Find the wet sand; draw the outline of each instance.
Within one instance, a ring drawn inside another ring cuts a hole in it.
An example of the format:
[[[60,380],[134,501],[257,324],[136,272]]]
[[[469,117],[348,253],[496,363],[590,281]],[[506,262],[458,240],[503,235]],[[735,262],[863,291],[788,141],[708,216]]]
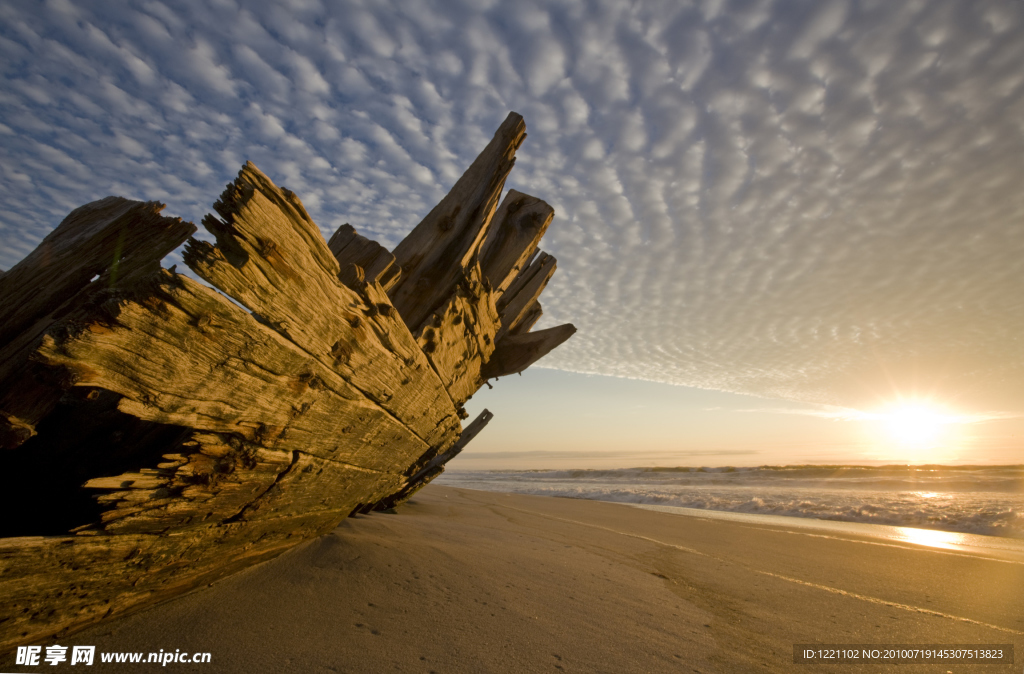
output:
[[[351,517],[332,534],[188,596],[65,638],[61,645],[94,645],[102,651],[163,651],[210,652],[211,664],[111,665],[11,668],[4,671],[326,672],[814,672],[909,672],[1020,671],[1024,664],[1024,560],[1004,555],[944,550],[849,533],[681,516],[618,504],[474,491],[431,485],[397,513]],[[894,644],[1015,644],[1017,665],[829,665],[792,663],[794,643]]]

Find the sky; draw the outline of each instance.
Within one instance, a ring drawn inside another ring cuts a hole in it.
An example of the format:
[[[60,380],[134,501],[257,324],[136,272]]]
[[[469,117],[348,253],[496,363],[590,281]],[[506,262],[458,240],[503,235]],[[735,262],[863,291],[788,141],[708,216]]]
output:
[[[542,297],[545,314],[538,328],[573,322],[578,334],[519,378],[504,379],[474,398],[471,412],[486,404],[497,417],[463,457],[476,465],[742,464],[877,461],[1018,462],[1024,403],[1024,67],[1024,4],[1018,0],[786,0],[470,2],[139,0],[116,2],[0,1],[0,269],[16,264],[74,207],[111,194],[167,203],[166,212],[198,223],[246,159],[297,194],[327,237],[343,222],[392,248],[447,191],[512,109],[524,116],[529,134],[506,186],[544,198],[557,212],[541,247],[558,258],[558,271]],[[934,429],[909,442],[877,430],[900,401],[918,402]]]

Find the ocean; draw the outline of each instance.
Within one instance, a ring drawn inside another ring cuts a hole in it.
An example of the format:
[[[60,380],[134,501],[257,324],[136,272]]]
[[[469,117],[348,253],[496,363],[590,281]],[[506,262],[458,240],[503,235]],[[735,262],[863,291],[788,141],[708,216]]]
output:
[[[819,519],[829,521],[865,523],[1024,539],[1024,466],[908,466],[804,465],[794,466],[599,469],[587,470],[448,470],[437,479],[438,484],[480,490],[599,500],[651,506],[667,506],[714,511]]]

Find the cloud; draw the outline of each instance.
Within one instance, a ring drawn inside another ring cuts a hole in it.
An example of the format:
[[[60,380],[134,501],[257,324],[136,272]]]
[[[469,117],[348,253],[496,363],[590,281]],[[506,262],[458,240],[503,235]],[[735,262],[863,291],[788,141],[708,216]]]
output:
[[[509,460],[536,461],[568,459],[579,461],[584,455],[588,461],[616,459],[635,461],[639,459],[663,459],[669,461],[676,461],[684,457],[719,456],[751,456],[761,453],[753,450],[729,450],[725,449],[668,451],[639,451],[632,448],[628,450],[616,451],[605,451],[588,449],[577,451],[554,451],[542,450],[520,451],[468,451],[460,457],[460,462],[467,460]],[[457,471],[459,467],[453,467],[453,471]]]
[[[892,411],[870,411],[830,406],[818,406],[805,408],[783,407],[764,407],[730,410],[741,413],[774,414],[808,416],[837,421],[884,421],[892,418]],[[949,425],[979,424],[988,422],[1010,420],[1024,418],[1024,413],[997,411],[986,411],[967,414],[953,414],[936,411],[928,415],[938,424]],[[709,411],[721,408],[708,408]]]
[[[927,394],[967,408],[1019,412],[1024,399],[1023,310],[1024,239],[1016,234],[1024,213],[1024,73],[1024,10],[1019,2],[928,0],[911,3],[724,0],[689,3],[612,3],[558,0],[519,3],[214,2],[141,0],[119,4],[27,0],[0,4],[0,174],[10,188],[0,195],[0,269],[16,264],[72,207],[111,194],[167,201],[167,212],[198,222],[246,158],[301,196],[326,236],[345,221],[392,248],[444,194],[512,109],[525,115],[529,134],[507,186],[537,194],[558,208],[544,247],[559,258],[559,270],[545,294],[543,326],[572,320],[580,332],[540,365],[862,409],[898,395]]]

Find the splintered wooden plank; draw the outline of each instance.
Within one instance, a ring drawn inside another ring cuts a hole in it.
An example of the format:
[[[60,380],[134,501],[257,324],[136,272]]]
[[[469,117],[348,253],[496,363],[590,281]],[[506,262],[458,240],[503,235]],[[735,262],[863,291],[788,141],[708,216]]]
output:
[[[401,488],[395,491],[372,505],[372,510],[381,511],[389,510],[407,501],[419,490],[443,472],[447,463],[460,453],[483,429],[494,416],[485,408],[464,430],[457,443],[449,449],[427,461],[414,475],[402,484]]]
[[[12,355],[9,351],[11,343],[35,322],[51,313],[92,282],[93,278],[110,272],[106,284],[115,284],[143,269],[153,271],[152,265],[186,240],[196,229],[192,223],[159,215],[165,206],[158,202],[131,201],[120,197],[108,197],[75,209],[25,258],[0,278],[0,346],[0,351],[6,359]]]
[[[523,321],[555,272],[557,264],[553,256],[541,252],[528,267],[520,273],[497,303],[501,324],[496,339],[501,340],[505,334],[514,329]]]
[[[214,207],[223,219],[207,216],[203,223],[217,237],[217,246],[191,239],[183,257],[197,274],[259,315],[259,319],[324,365],[334,369],[350,383],[405,424],[430,445],[451,444],[458,431],[458,419],[451,399],[407,328],[385,295],[372,301],[338,281],[339,264],[295,195],[278,187],[249,162]]]
[[[499,296],[504,293],[522,269],[525,269],[553,218],[554,212],[552,207],[540,199],[510,189],[496,212],[481,251],[481,267],[493,290]]]
[[[196,229],[192,223],[159,215],[164,205],[157,202],[130,201],[119,197],[109,197],[74,209],[37,248],[0,279],[0,448],[15,448],[36,434],[35,425],[52,410],[61,396],[60,388],[42,381],[32,372],[28,358],[46,331],[67,314],[87,304],[92,296],[110,287],[128,282],[138,274],[157,268],[160,259],[187,239]]]
[[[119,409],[144,420],[200,429],[178,455],[154,469],[91,480],[86,486],[112,490],[100,499],[114,506],[103,515],[103,528],[110,533],[158,532],[222,521],[244,512],[275,516],[325,509],[339,520],[358,504],[392,491],[409,465],[432,448],[333,371],[217,293],[186,278],[163,271],[131,292],[124,291],[103,305],[97,319],[45,338],[38,355],[45,364],[67,368],[69,380],[78,386],[99,387],[121,394]],[[377,285],[372,292],[385,297]]]
[[[37,358],[50,365],[65,367],[73,385],[98,387],[121,394],[118,409],[141,419],[217,433],[233,433],[256,445],[277,451],[298,451],[375,470],[401,472],[430,446],[336,373],[217,293],[185,277],[162,270],[134,292],[106,302],[94,322],[74,326],[44,339]]]
[[[328,242],[328,246],[344,272],[348,264],[355,264],[362,270],[363,278],[358,280],[370,283],[378,282],[386,290],[396,283],[402,271],[395,263],[395,256],[378,243],[360,235],[352,226],[346,223],[337,230]],[[351,288],[353,283],[347,283]]]
[[[535,300],[525,312],[523,312],[522,317],[513,328],[507,332],[511,335],[518,335],[528,333],[544,314],[540,302]]]
[[[468,444],[485,428],[494,415],[489,410],[485,409],[463,430],[458,441],[449,449],[430,460],[421,472],[438,466],[444,466],[456,456],[463,451]],[[410,482],[415,482],[420,475],[415,475]]]
[[[265,496],[253,502],[240,516],[242,521],[262,520],[318,513],[330,513],[339,523],[361,502],[374,502],[395,490],[405,479],[400,475],[379,473],[355,466],[300,453],[295,462],[267,492]]]
[[[499,318],[492,293],[488,292],[479,265],[474,265],[443,308],[418,333],[418,343],[443,382],[454,402],[459,406],[476,392],[483,383],[479,373],[493,352]]]
[[[522,117],[513,112],[506,119],[487,146],[439,204],[432,210],[394,250],[395,257],[402,270],[402,276],[389,293],[400,314],[410,328],[416,330],[448,300],[463,274],[471,265],[478,254],[485,237],[506,179],[514,164],[516,151],[526,135]]]
[[[181,448],[182,453],[165,455],[165,461],[155,469],[142,469],[138,475],[126,474],[89,480],[84,486],[88,488],[113,490],[98,496],[99,502],[114,506],[102,513],[102,528],[108,533],[156,533],[218,523],[236,516],[274,484],[280,474],[291,466],[294,457],[292,452],[267,450],[232,435],[196,432]]]
[[[504,376],[521,372],[572,336],[577,330],[572,324],[565,324],[554,328],[518,335],[507,335],[499,341],[492,357],[480,374],[486,379]]]

